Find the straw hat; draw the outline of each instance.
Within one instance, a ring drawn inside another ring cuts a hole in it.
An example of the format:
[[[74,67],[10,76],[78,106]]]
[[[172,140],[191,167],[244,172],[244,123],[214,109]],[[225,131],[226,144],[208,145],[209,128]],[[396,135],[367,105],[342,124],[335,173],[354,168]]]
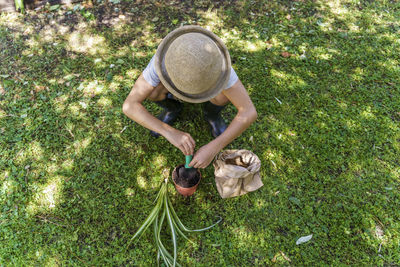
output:
[[[155,58],[155,65],[156,71],[163,85],[174,95],[178,98],[185,101],[195,103],[204,102],[211,99],[220,93],[227,85],[230,75],[231,63],[229,53],[226,47],[220,38],[210,31],[198,26],[183,26],[169,33],[162,41],[157,50]]]

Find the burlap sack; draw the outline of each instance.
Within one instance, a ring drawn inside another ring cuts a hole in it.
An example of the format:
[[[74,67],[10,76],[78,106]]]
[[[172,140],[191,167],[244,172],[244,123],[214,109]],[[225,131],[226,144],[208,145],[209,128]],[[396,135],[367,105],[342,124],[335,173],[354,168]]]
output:
[[[222,198],[226,198],[238,196],[254,191],[263,186],[260,175],[261,160],[253,152],[246,150],[225,150],[217,155],[213,164],[215,169],[214,173],[217,188],[219,193]]]

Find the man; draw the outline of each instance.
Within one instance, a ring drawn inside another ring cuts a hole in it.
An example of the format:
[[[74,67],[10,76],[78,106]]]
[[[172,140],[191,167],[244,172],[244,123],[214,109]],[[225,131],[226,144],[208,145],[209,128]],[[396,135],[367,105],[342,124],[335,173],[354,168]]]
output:
[[[197,168],[204,168],[209,165],[217,153],[236,138],[256,120],[257,112],[247,92],[231,66],[229,52],[221,39],[211,32],[198,26],[183,26],[169,33],[161,42],[154,57],[138,79],[123,105],[124,114],[141,125],[149,129],[151,134],[156,137],[162,135],[172,144],[178,148],[186,155],[193,155],[195,148],[195,142],[191,135],[176,129],[171,126],[182,110],[182,101],[193,103],[202,103],[204,117],[211,127],[211,132],[215,139],[197,150],[189,166]],[[239,110],[231,123],[227,127],[220,114],[225,105],[230,102]],[[145,99],[151,100],[164,109],[157,118],[150,114],[142,104]]]

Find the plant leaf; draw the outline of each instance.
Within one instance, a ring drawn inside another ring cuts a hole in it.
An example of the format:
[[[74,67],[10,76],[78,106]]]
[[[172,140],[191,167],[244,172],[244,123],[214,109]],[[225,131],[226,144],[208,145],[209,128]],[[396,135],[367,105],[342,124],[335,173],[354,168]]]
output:
[[[161,193],[162,192],[166,190],[164,184],[166,183],[162,182],[162,184],[161,184],[159,192],[158,192],[156,197],[153,203],[154,203],[158,200]]]
[[[173,261],[173,259],[169,252],[166,249],[161,240],[160,234],[161,235],[162,226],[165,216],[166,212],[164,208],[162,215],[161,216],[160,222],[158,226],[157,245],[159,249],[160,253],[163,258],[164,261],[167,266],[171,266]],[[176,263],[177,266],[181,266],[180,264]]]
[[[173,266],[176,266],[177,250],[177,245],[175,228],[173,222],[172,214],[171,214],[168,206],[168,202],[167,200],[168,196],[166,195],[164,199],[165,208],[166,212],[167,219],[169,223],[173,245],[173,253],[174,259]]]
[[[140,238],[141,236],[145,231],[157,217],[162,207],[163,202],[161,201],[163,200],[162,195],[166,194],[165,193],[165,189],[163,186],[160,191],[161,191],[160,197],[156,205],[151,212],[144,222],[131,239],[128,243],[127,246],[128,248],[132,241],[133,241],[137,238]]]
[[[194,244],[196,243],[194,242],[187,237],[182,231],[175,221],[174,219],[173,222],[175,226],[177,233],[187,240],[188,241]]]
[[[175,218],[172,219],[174,220],[172,220],[175,226],[176,230],[178,233],[179,234],[188,241],[192,243],[193,244],[194,244],[196,243],[191,240],[182,232],[181,227],[180,228],[176,222]],[[172,206],[172,204],[170,202],[168,197],[167,196],[168,205],[170,206],[170,210]]]
[[[164,261],[167,266],[170,265],[170,262],[172,258],[169,254],[168,252],[163,245],[160,239],[160,235],[165,215],[165,210],[163,210],[160,221],[160,225],[158,222],[158,215],[153,225],[155,242],[158,248],[157,260],[157,264],[159,265],[159,261],[160,255],[161,255]]]
[[[20,10],[23,14],[24,12],[24,5],[23,0],[15,0],[15,4],[16,10]]]
[[[222,220],[221,216],[220,218],[217,222],[210,226],[200,229],[193,229],[193,230],[188,228],[181,222],[174,209],[171,203],[169,201],[170,212],[171,210],[172,215],[173,215],[177,225],[183,230],[187,232],[198,232],[207,230],[213,227],[217,224],[222,221]]]
[[[307,242],[311,240],[313,235],[311,234],[312,235],[304,236],[300,237],[296,242],[296,246],[297,245]]]

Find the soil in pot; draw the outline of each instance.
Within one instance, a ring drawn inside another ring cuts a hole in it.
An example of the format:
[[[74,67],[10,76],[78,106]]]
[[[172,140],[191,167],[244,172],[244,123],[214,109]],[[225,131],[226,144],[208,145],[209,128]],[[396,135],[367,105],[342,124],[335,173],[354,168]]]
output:
[[[185,169],[184,165],[181,165],[177,167],[177,175],[175,179],[174,178],[175,183],[182,187],[187,188],[193,187],[194,186],[198,183],[200,179],[200,175],[199,171],[196,170],[195,172],[187,172]],[[185,177],[185,173],[186,175],[187,173],[191,174],[189,176],[191,177]]]

